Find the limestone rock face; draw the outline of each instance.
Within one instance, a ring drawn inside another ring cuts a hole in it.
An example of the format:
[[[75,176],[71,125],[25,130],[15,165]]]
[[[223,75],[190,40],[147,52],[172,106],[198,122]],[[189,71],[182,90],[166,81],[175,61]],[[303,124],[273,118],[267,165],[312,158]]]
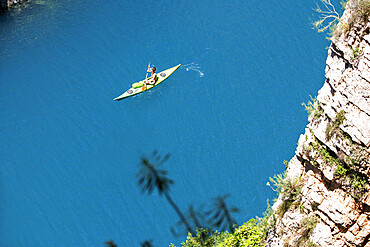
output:
[[[27,1],[25,0],[0,0],[0,10],[3,9],[7,9],[15,5],[22,3],[23,1]]]
[[[369,15],[364,18],[354,18],[356,7],[360,0],[352,0],[348,4],[329,48],[325,71],[326,79],[323,87],[319,90],[314,112],[310,114],[308,124],[304,134],[300,136],[295,156],[290,160],[287,170],[285,180],[295,180],[300,194],[293,199],[280,195],[273,208],[277,217],[275,229],[270,231],[265,246],[361,246],[370,247],[370,195],[369,191],[370,171],[370,24]]]

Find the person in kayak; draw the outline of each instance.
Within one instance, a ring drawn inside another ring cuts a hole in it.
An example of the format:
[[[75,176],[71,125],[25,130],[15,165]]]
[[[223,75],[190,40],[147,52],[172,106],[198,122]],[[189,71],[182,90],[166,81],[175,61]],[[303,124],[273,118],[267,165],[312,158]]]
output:
[[[151,72],[151,77],[146,80],[145,83],[146,84],[154,84],[157,80],[158,78],[156,73],[154,72],[156,72],[156,68],[154,67],[153,66],[150,70],[149,68],[147,72]]]

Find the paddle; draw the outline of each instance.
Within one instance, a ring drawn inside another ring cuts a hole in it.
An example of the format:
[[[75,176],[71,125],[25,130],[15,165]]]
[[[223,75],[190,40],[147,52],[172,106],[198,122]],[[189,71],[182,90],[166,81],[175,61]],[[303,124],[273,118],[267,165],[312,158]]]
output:
[[[145,83],[147,79],[148,73],[148,71],[150,67],[150,61],[148,65],[148,69],[146,75],[146,76],[143,87],[142,86],[142,91],[145,91],[146,89],[146,83]]]

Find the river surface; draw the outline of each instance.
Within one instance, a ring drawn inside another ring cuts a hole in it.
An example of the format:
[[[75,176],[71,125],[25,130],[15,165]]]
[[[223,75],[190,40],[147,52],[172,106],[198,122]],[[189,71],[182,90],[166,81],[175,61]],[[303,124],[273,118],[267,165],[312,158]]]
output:
[[[141,242],[152,239],[155,247],[181,243],[186,237],[174,237],[169,229],[179,221],[176,213],[162,196],[141,194],[136,184],[140,158],[157,150],[163,155],[170,153],[171,157],[162,167],[174,181],[170,194],[181,210],[186,211],[189,205],[209,205],[214,197],[230,194],[227,203],[240,209],[240,213],[234,215],[239,225],[254,216],[261,216],[266,207],[266,200],[276,197],[275,192],[265,184],[270,176],[285,171],[283,161],[293,158],[298,138],[307,123],[307,115],[301,103],[309,101],[309,95],[316,95],[323,83],[328,42],[324,36],[311,29],[310,22],[315,5],[313,1],[221,0],[106,1],[38,0],[0,15],[0,246],[18,247],[71,246],[103,246],[105,241],[112,239],[120,246],[139,246]],[[157,87],[145,93],[118,102],[111,100],[127,90],[133,82],[143,79],[149,62],[160,71],[181,63],[179,70]]]

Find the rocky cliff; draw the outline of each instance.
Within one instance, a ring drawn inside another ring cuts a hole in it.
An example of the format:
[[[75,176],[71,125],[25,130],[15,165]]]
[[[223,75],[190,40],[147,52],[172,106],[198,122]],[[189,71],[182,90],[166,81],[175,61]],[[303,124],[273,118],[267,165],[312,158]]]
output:
[[[0,0],[0,10],[3,9],[7,9],[15,5],[22,3],[22,2],[26,0]]]
[[[289,162],[285,176],[281,177],[282,190],[273,207],[276,217],[275,229],[269,232],[267,246],[363,246],[370,247],[370,195],[369,191],[370,171],[370,25],[369,21],[370,11],[365,8],[370,7],[370,1],[364,0],[352,0],[347,3],[346,9],[334,33],[326,62],[325,75],[327,79],[318,93],[317,100],[313,100],[312,105],[306,105],[310,112],[309,121],[304,133],[300,136],[295,156]]]

